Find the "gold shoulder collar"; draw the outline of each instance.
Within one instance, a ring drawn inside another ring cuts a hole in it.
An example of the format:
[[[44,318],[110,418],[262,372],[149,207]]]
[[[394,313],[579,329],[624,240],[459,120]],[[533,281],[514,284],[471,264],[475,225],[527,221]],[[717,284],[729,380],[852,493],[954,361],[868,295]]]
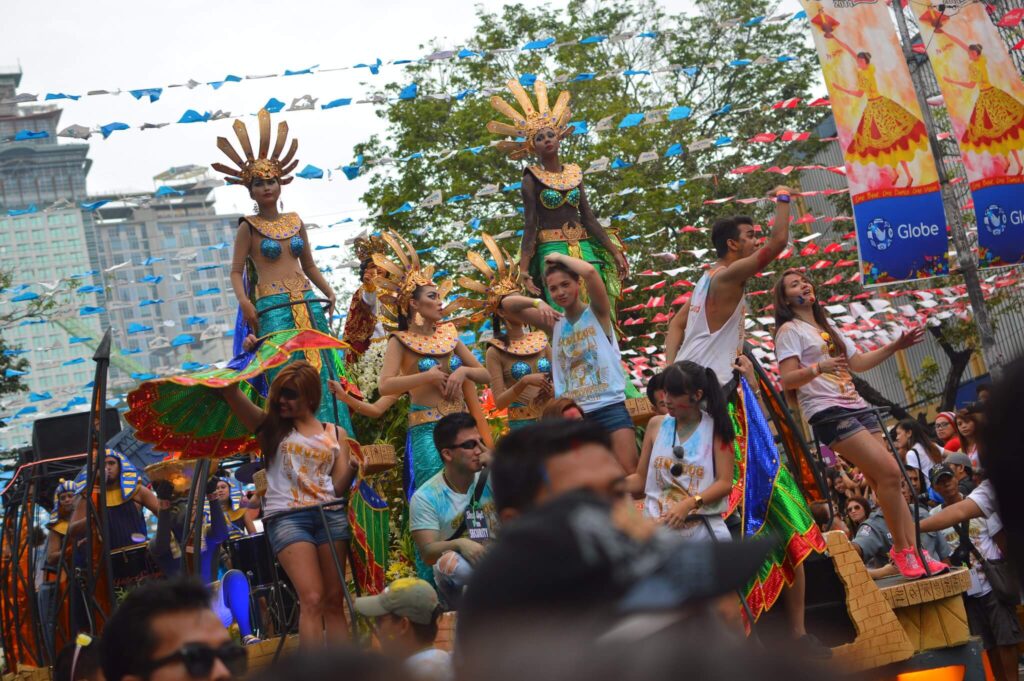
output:
[[[459,342],[458,333],[454,324],[449,322],[437,326],[433,335],[429,336],[424,336],[406,331],[396,331],[392,333],[405,347],[417,354],[432,356],[443,356],[452,352]]]
[[[263,236],[277,240],[288,239],[297,234],[303,225],[298,213],[282,213],[276,220],[267,220],[257,215],[247,216],[244,219]]]
[[[559,172],[550,172],[538,166],[528,166],[527,168],[534,176],[539,181],[546,186],[561,191],[567,191],[578,187],[582,182],[582,172],[580,167],[575,164],[563,164],[563,169]]]
[[[506,343],[498,339],[491,338],[487,343],[502,351],[515,356],[531,356],[539,353],[545,350],[548,346],[548,340],[546,334],[542,331],[533,331],[522,338]]]
[[[60,520],[50,524],[49,527],[50,530],[62,536],[67,535],[69,524],[69,520]]]

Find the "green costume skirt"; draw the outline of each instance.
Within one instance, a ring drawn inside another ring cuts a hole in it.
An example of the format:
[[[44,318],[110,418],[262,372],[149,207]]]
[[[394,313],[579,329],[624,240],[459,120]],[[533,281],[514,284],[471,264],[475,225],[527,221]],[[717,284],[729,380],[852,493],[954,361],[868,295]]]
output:
[[[274,294],[257,299],[255,303],[259,322],[259,330],[261,335],[277,331],[293,329],[311,329],[330,334],[322,303],[314,302],[317,296],[310,290]],[[333,423],[345,429],[350,437],[356,437],[347,406],[333,398],[328,388],[327,381],[338,377],[343,371],[343,358],[337,350],[309,350],[293,353],[292,360],[306,360],[319,370],[322,395],[321,403],[316,416],[322,422]],[[268,384],[272,382],[284,365],[267,371],[266,376]]]

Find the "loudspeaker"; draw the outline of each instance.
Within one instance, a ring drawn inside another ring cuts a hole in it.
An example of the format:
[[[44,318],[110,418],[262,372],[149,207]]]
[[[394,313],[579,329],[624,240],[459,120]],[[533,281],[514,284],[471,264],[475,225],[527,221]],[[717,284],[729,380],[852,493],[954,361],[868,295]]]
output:
[[[32,443],[34,461],[42,461],[60,457],[84,453],[87,447],[90,422],[90,412],[82,412],[41,419],[34,421]],[[108,440],[121,431],[120,417],[116,409],[108,408],[103,412],[104,426],[104,437]]]

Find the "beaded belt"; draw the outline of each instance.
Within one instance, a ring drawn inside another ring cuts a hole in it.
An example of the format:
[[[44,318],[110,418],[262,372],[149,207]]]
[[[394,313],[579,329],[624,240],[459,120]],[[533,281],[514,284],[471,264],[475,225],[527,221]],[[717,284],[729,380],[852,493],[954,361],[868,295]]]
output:
[[[542,229],[538,231],[538,243],[561,242],[575,243],[587,239],[589,235],[585,227],[579,224],[567,223],[561,227],[553,229]]]
[[[301,275],[296,274],[283,280],[265,283],[261,282],[257,283],[256,290],[256,297],[261,298],[284,293],[299,293],[311,290],[311,285],[307,278]]]
[[[461,400],[454,401],[443,401],[437,407],[414,411],[410,410],[408,417],[408,426],[411,427],[438,421],[446,415],[453,413],[462,412],[466,411],[465,403]]]
[[[532,404],[527,406],[510,406],[508,409],[508,421],[537,420],[543,411],[537,406]]]

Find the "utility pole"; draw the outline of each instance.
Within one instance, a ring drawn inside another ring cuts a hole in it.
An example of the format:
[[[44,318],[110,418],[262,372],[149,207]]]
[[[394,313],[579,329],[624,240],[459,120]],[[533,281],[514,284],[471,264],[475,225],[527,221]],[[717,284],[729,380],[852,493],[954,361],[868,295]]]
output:
[[[934,158],[947,218],[949,222],[953,242],[973,313],[973,319],[978,331],[983,359],[994,381],[1001,377],[1004,360],[996,346],[993,329],[985,303],[978,272],[977,261],[969,243],[960,208],[956,201],[954,187],[950,183],[935,130],[935,124],[925,94],[925,84],[922,78],[922,68],[910,68],[915,92],[927,132],[931,152]],[[915,55],[911,49],[911,39],[902,5],[898,2],[892,4],[901,38],[904,57],[909,68]]]

